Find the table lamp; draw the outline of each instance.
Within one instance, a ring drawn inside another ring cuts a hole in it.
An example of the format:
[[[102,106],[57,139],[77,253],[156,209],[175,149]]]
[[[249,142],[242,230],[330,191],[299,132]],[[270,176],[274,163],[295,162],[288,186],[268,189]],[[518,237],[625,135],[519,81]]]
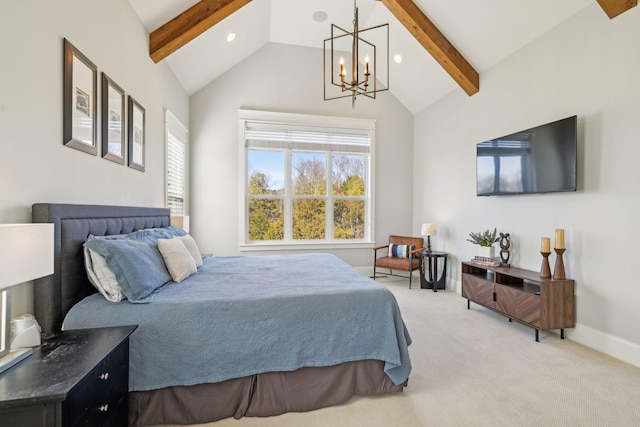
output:
[[[3,372],[32,354],[32,348],[20,349],[11,349],[10,342],[11,318],[11,308],[10,287],[38,278],[52,274],[54,270],[54,231],[53,224],[45,223],[32,224],[0,224],[0,364],[0,372]]]
[[[430,239],[431,236],[436,235],[436,225],[434,224],[422,224],[421,233],[422,234],[420,235],[427,236],[427,252],[431,252],[431,248]]]

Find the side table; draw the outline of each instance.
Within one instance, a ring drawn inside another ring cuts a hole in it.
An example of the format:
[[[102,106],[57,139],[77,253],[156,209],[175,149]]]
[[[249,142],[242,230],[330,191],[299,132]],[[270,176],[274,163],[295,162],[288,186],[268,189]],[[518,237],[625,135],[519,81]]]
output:
[[[422,259],[420,271],[421,287],[423,289],[432,289],[435,293],[439,289],[446,289],[446,276],[448,256],[447,252],[424,251],[419,254]],[[441,260],[442,268],[440,275],[438,275],[438,267],[439,261],[437,260]]]
[[[126,426],[128,417],[129,337],[137,326],[67,330],[34,348],[32,355],[0,375],[0,426],[61,427],[81,425],[94,426]]]

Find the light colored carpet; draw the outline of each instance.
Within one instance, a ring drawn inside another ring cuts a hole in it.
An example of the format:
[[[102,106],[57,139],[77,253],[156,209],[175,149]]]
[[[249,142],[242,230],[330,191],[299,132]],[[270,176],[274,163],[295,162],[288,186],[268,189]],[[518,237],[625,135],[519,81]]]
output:
[[[395,294],[413,341],[410,350],[413,368],[408,386],[403,393],[372,397],[356,397],[342,405],[305,413],[292,413],[266,418],[227,419],[206,425],[212,427],[295,427],[454,426],[640,426],[640,369],[580,345],[551,332],[540,332],[540,342],[535,343],[534,330],[472,303],[469,311],[466,307],[466,300],[453,291],[434,292],[417,288],[408,290],[408,281],[396,278],[379,279]]]

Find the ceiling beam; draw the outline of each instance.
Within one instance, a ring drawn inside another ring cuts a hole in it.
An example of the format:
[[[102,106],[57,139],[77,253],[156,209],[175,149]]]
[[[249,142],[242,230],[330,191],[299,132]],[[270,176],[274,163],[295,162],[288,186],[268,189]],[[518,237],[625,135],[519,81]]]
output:
[[[636,6],[637,6],[637,0],[597,0],[602,9],[603,9],[610,19],[612,19],[617,16]]]
[[[469,96],[479,92],[479,76],[477,72],[417,6],[410,0],[380,0],[419,42],[461,87]]]
[[[149,46],[151,59],[156,63],[167,57],[174,52],[207,30],[250,2],[252,0],[201,0],[190,8],[152,32],[149,37]]]

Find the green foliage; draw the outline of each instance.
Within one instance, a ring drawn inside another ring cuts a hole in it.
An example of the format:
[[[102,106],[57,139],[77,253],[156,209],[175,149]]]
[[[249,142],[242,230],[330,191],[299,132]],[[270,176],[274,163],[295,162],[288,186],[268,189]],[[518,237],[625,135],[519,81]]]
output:
[[[326,209],[327,177],[326,164],[321,158],[299,158],[293,166],[292,191],[297,198],[293,200],[292,213],[292,238],[296,240],[318,240],[326,238]],[[365,165],[363,156],[347,155],[333,155],[331,190],[334,197],[333,214],[333,237],[337,239],[364,239],[365,202],[361,199],[365,194]],[[254,241],[265,240],[284,240],[284,209],[282,195],[284,189],[272,190],[271,177],[263,172],[257,171],[251,174],[248,185],[248,195],[259,197],[249,199],[249,239]]]
[[[472,243],[480,245],[480,246],[489,247],[500,239],[496,237],[497,231],[496,227],[492,232],[488,229],[483,232],[476,233],[472,232],[468,235],[472,238],[466,240]]]

